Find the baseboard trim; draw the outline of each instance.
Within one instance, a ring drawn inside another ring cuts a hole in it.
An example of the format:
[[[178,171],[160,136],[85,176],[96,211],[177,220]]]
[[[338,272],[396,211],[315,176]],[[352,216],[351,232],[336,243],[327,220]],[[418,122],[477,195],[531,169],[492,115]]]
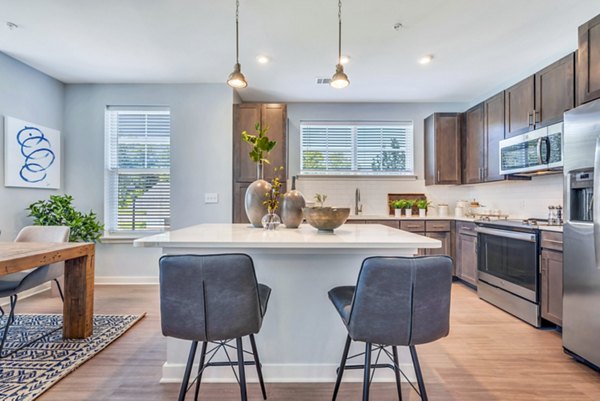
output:
[[[51,290],[51,282],[47,282],[39,286],[22,292],[18,294],[18,299],[21,300],[43,292]],[[10,298],[0,298],[0,306],[4,307],[10,304]]]
[[[98,285],[155,285],[159,284],[159,280],[158,276],[95,276],[95,284]]]
[[[263,374],[266,383],[334,383],[336,379],[335,373],[338,365],[331,364],[262,364]],[[212,367],[204,371],[202,381],[209,383],[237,383],[230,367]],[[164,362],[160,383],[181,383],[185,368],[185,364],[172,364]],[[373,382],[396,382],[392,369],[377,369]],[[346,370],[344,374],[343,382],[363,382],[363,370]],[[399,366],[412,382],[416,381],[413,366],[409,364],[402,364]],[[255,369],[249,365],[246,369],[247,382],[257,384],[258,380]]]

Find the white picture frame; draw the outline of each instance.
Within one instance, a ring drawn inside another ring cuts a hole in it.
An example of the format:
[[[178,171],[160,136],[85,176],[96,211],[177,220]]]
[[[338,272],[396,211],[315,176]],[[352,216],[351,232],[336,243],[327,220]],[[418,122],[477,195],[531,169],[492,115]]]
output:
[[[4,141],[5,179],[4,186],[9,187],[35,188],[48,189],[59,189],[61,184],[61,152],[60,131],[37,124],[6,116],[4,120]]]

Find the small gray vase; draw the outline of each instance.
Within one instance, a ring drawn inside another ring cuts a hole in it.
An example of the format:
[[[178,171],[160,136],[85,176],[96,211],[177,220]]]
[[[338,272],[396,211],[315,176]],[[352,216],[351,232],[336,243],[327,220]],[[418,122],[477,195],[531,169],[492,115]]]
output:
[[[282,203],[281,214],[282,223],[288,228],[298,228],[303,219],[303,214],[302,210],[306,205],[306,203],[302,193],[295,189],[295,182],[296,178],[295,175],[292,179],[292,190],[289,191],[284,195]]]
[[[246,191],[245,198],[245,209],[248,219],[254,227],[262,228],[262,219],[268,212],[267,206],[263,204],[266,198],[265,195],[271,191],[271,184],[265,180],[259,179],[250,184]]]

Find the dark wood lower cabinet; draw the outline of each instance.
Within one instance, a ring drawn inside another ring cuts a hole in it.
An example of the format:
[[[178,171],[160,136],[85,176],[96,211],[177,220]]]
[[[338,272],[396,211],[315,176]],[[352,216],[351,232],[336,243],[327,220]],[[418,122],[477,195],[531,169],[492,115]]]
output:
[[[541,256],[540,271],[541,269],[540,282],[541,310],[541,317],[559,326],[562,326],[563,292],[563,256],[562,252],[546,249],[542,249]]]
[[[439,240],[443,243],[441,248],[433,248],[425,250],[425,255],[446,255],[451,256],[451,232],[429,232],[425,234],[427,237]]]
[[[456,222],[456,256],[455,258],[456,268],[455,276],[475,287],[477,284],[477,237],[475,231],[475,224],[466,222]]]

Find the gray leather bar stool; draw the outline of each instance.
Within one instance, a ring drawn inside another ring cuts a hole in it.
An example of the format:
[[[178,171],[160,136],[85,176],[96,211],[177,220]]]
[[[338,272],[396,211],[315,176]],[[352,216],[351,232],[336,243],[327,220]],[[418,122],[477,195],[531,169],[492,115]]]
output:
[[[364,369],[363,401],[368,401],[370,384],[373,377],[371,369],[384,367],[394,369],[397,387],[398,397],[402,400],[400,381],[400,374],[407,376],[399,369],[397,346],[409,346],[418,385],[418,390],[408,381],[424,401],[428,400],[416,350],[416,345],[432,342],[448,335],[452,273],[452,258],[445,256],[432,256],[428,257],[373,257],[364,259],[356,286],[336,287],[329,292],[329,297],[340,315],[348,333],[338,373],[333,395],[335,401],[345,369]],[[364,365],[347,365],[349,349],[352,341],[365,342]],[[392,364],[378,364],[379,357],[382,353],[388,357]],[[371,357],[373,350],[377,351],[377,362],[371,365]],[[386,347],[392,347],[391,354]]]
[[[192,341],[191,347],[179,396],[180,401],[184,400],[187,392],[193,384],[189,385],[190,378],[198,343],[202,342],[194,399],[198,400],[201,379],[204,370],[211,366],[229,366],[238,368],[241,399],[247,401],[245,373],[245,365],[255,365],[261,387],[263,398],[267,399],[261,366],[254,336],[260,330],[267,306],[271,290],[268,286],[257,283],[253,262],[249,255],[241,254],[221,254],[219,255],[165,255],[159,260],[160,276],[160,302],[162,333],[166,336]],[[241,338],[249,335],[254,361],[244,361],[244,354],[249,352],[243,350]],[[223,350],[227,358],[227,362],[211,362],[219,350]],[[232,361],[227,349],[234,349],[237,353],[237,361]],[[209,343],[216,346],[207,351]],[[235,339],[236,347],[230,344]]]

